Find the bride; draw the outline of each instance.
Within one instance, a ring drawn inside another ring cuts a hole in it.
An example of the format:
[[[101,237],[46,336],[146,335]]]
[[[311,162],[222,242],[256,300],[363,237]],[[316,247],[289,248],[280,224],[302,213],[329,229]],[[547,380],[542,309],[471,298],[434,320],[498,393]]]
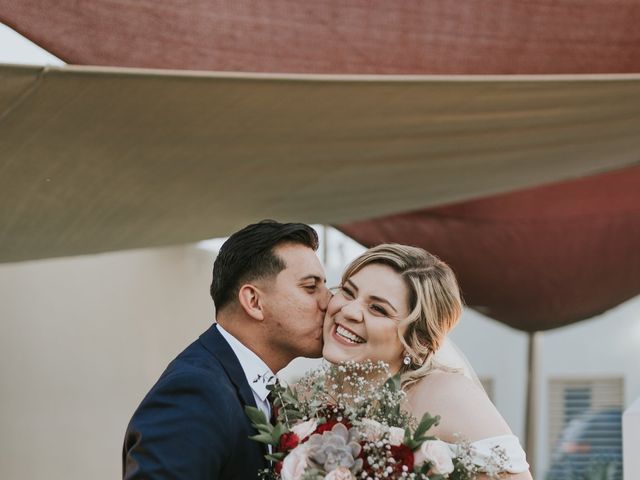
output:
[[[342,284],[329,303],[323,331],[324,342],[323,357],[332,363],[369,360],[386,362],[394,373],[400,372],[402,386],[407,394],[407,410],[420,419],[425,412],[441,416],[441,422],[429,432],[451,445],[462,439],[472,443],[475,452],[474,461],[482,470],[483,462],[491,456],[492,448],[500,446],[507,455],[507,479],[512,480],[531,480],[527,462],[518,440],[479,384],[461,372],[438,361],[437,354],[448,333],[459,320],[462,310],[462,303],[456,279],[450,268],[435,256],[419,248],[395,244],[383,244],[368,250],[349,265],[343,275]],[[479,478],[489,478],[482,474]]]

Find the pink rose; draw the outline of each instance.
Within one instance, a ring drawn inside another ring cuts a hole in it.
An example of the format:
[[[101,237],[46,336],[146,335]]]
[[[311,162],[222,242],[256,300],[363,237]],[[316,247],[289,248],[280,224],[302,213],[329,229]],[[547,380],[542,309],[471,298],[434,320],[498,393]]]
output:
[[[420,465],[425,462],[431,462],[431,473],[445,475],[446,475],[454,471],[454,467],[450,448],[446,443],[439,440],[433,440],[424,442],[415,456],[415,461],[416,465]]]
[[[300,440],[303,440],[311,435],[315,431],[318,426],[317,420],[312,419],[307,421],[298,423],[291,428],[291,431],[297,435]]]
[[[282,465],[281,476],[282,480],[300,480],[308,464],[307,450],[308,448],[306,444],[301,444],[292,450],[284,459]]]
[[[403,442],[405,433],[404,429],[397,427],[390,427],[389,430],[389,440],[391,445],[395,446],[399,446]]]
[[[352,474],[350,470],[345,467],[338,467],[327,474],[324,478],[324,480],[355,480],[355,478]]]

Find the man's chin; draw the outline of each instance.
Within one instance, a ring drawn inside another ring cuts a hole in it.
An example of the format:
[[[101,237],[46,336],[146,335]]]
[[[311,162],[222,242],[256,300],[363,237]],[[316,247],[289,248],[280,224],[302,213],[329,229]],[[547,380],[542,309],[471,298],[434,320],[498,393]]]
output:
[[[311,355],[309,355],[309,358],[322,358],[323,354],[324,347],[324,343],[320,341],[319,346],[319,347],[313,351]]]
[[[313,359],[322,358],[324,346],[323,342],[321,340],[317,342],[312,346],[308,345],[303,349],[299,350],[298,357],[301,357]]]

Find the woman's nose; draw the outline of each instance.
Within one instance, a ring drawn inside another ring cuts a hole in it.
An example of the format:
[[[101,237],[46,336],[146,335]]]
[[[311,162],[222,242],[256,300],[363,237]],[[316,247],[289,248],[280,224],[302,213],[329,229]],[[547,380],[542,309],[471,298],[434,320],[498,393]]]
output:
[[[360,303],[356,301],[351,301],[343,306],[341,310],[344,318],[355,321],[359,322],[363,320],[363,312]]]

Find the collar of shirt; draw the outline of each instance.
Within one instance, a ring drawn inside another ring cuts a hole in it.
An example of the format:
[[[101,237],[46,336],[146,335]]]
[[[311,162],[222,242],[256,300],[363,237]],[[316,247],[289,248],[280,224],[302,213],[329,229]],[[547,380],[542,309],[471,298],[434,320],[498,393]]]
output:
[[[275,382],[276,377],[264,361],[232,335],[228,332],[218,323],[217,328],[235,353],[245,374],[248,383],[256,396],[265,402],[269,393],[266,387]]]

